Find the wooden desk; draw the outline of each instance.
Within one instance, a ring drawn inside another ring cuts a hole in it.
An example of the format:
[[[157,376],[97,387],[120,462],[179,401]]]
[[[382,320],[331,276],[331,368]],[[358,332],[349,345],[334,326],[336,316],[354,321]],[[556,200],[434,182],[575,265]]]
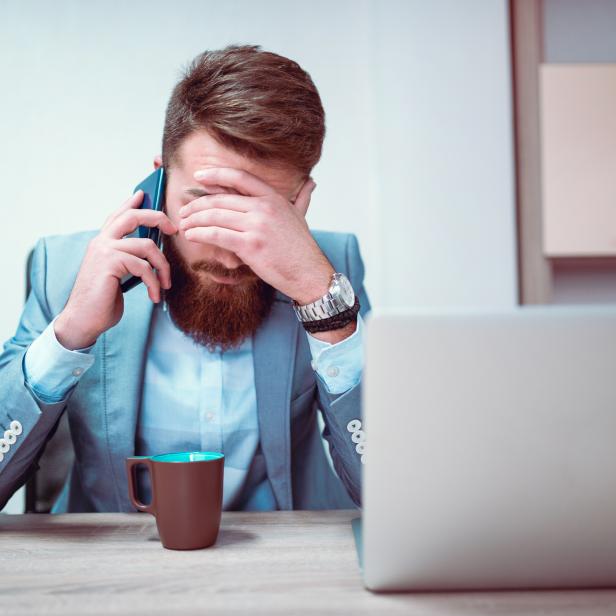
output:
[[[397,595],[374,595],[362,587],[350,522],[357,512],[324,512],[225,513],[218,542],[214,548],[189,552],[165,551],[158,540],[154,518],[145,514],[0,515],[0,614],[48,614],[85,616],[89,614],[182,614],[325,614],[490,615],[537,614],[616,615],[616,591],[599,591],[401,594]]]

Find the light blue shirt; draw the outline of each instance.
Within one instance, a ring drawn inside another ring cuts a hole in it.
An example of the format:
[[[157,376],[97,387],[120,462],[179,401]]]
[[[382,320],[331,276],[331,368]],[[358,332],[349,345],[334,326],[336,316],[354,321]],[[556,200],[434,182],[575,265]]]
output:
[[[180,331],[159,304],[154,308],[148,343],[140,412],[136,437],[136,453],[141,456],[176,451],[205,450],[225,453],[223,508],[228,509],[239,505],[238,498],[242,497],[242,507],[252,509],[271,509],[276,506],[267,479],[249,473],[251,465],[259,459],[259,432],[251,337],[247,338],[239,348],[224,352],[207,350]],[[45,403],[61,402],[94,362],[94,356],[89,353],[92,347],[71,351],[63,347],[56,338],[52,321],[26,352],[24,363],[24,376],[32,391]],[[346,339],[334,345],[319,340],[307,333],[313,368],[323,380],[330,394],[342,394],[355,386],[361,379],[363,360],[362,350],[363,322],[359,314],[356,331]],[[149,499],[149,482],[141,475],[141,494],[146,503]]]

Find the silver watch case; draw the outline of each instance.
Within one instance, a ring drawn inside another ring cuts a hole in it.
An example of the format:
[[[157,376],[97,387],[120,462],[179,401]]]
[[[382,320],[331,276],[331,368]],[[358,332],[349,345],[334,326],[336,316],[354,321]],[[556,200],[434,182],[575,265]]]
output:
[[[308,322],[321,320],[335,316],[345,311],[354,306],[355,300],[355,294],[351,284],[347,277],[341,273],[333,273],[327,294],[314,302],[304,305],[299,305],[294,301],[293,306],[294,310],[300,322]]]

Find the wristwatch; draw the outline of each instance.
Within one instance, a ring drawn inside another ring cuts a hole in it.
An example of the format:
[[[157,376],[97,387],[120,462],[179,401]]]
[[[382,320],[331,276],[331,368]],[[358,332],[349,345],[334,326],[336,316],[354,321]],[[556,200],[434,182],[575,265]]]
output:
[[[331,278],[328,292],[320,299],[305,305],[300,305],[293,301],[293,308],[298,319],[308,331],[323,331],[344,326],[343,321],[349,322],[355,318],[360,306],[348,277],[341,273],[334,273]],[[336,327],[326,327],[331,324]]]

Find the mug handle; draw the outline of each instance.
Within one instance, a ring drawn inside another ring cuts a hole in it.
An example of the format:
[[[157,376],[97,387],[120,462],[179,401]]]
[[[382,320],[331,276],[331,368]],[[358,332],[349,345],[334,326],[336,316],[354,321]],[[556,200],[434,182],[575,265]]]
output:
[[[136,469],[139,464],[145,465],[148,469],[150,475],[150,479],[152,482],[152,473],[153,471],[152,462],[148,456],[137,456],[135,457],[130,457],[126,459],[126,468],[128,477],[129,497],[133,505],[140,511],[155,515],[154,498],[154,490],[152,486],[152,501],[148,506],[137,499],[135,486],[136,484]]]

